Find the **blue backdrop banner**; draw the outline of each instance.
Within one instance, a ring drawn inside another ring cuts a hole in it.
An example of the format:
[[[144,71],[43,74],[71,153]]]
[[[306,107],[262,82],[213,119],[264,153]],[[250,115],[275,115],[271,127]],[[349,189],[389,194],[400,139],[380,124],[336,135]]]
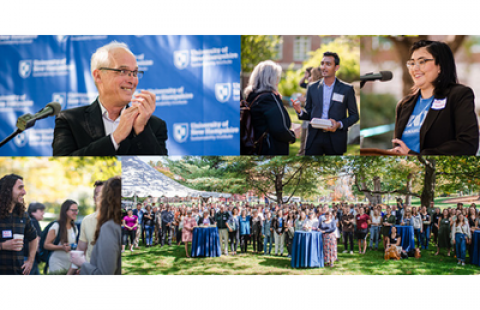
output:
[[[84,36],[16,36],[0,35],[0,141],[16,130],[17,117],[27,113],[35,114],[49,102],[55,101],[63,105],[61,110],[91,104],[98,95],[90,70],[90,58],[96,49],[115,40],[127,44],[135,56],[140,70],[146,71],[143,78],[139,80],[137,91],[148,90],[156,94],[156,106],[155,115],[166,121],[168,132],[167,146],[169,155],[239,155],[240,45],[240,36],[108,36],[104,35]],[[35,126],[23,132],[0,149],[0,156],[52,156],[54,117],[37,121]]]

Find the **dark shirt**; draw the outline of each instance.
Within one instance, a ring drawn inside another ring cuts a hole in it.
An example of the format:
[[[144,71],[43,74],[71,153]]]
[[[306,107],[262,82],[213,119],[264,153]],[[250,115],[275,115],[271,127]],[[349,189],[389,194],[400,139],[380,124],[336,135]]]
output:
[[[35,228],[37,233],[37,237],[41,237],[41,228],[38,221],[34,217],[30,217],[31,222],[34,227]],[[24,239],[24,256],[27,257],[29,256],[29,242],[26,241],[26,239]]]
[[[341,220],[342,227],[342,231],[345,232],[353,232],[354,228],[354,222],[353,224],[354,215],[352,214],[344,214],[342,217],[342,222]],[[347,223],[346,222],[347,220],[353,222]]]
[[[13,234],[23,234],[25,239],[29,242],[35,239],[37,236],[36,230],[32,224],[29,216],[25,213],[23,217],[13,214],[8,215],[5,219],[0,219],[0,244],[13,238]],[[23,274],[23,270],[21,268],[24,263],[24,251],[10,251],[2,249],[0,252],[0,274],[19,275]]]
[[[215,215],[215,219],[217,223],[217,227],[220,229],[226,229],[227,227],[226,223],[227,223],[230,217],[230,214],[227,212],[222,212],[224,213],[219,212]]]
[[[401,237],[397,234],[394,236],[396,237],[392,237],[392,235],[389,236],[390,244],[391,245],[396,245],[398,240]]]
[[[166,210],[161,213],[162,225],[169,223],[173,223],[174,219],[174,214],[171,212]]]
[[[144,226],[153,226],[155,218],[155,214],[153,212],[147,213],[149,212],[145,213],[143,218]],[[150,219],[146,218],[145,215],[148,215],[152,218]]]
[[[432,224],[424,224],[423,222],[426,221],[430,221],[430,216],[427,212],[427,214],[423,215],[425,214],[420,214],[422,219],[423,227],[423,230],[426,231],[426,229]]]

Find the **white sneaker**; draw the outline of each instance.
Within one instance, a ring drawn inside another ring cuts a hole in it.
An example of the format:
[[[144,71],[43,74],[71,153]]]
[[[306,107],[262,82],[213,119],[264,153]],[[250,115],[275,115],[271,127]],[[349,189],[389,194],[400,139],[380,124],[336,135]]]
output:
[[[347,252],[349,251],[345,250],[341,253],[349,253]]]
[[[350,254],[354,254],[354,252],[352,251],[350,251]]]
[[[463,263],[460,265],[465,266],[465,262],[461,262]]]

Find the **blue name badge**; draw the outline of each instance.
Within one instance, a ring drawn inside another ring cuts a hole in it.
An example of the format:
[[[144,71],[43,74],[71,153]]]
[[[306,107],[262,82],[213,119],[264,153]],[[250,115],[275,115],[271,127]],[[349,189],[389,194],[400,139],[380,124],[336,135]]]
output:
[[[2,231],[2,238],[5,239],[9,239],[13,237],[13,235],[12,230],[6,230]]]

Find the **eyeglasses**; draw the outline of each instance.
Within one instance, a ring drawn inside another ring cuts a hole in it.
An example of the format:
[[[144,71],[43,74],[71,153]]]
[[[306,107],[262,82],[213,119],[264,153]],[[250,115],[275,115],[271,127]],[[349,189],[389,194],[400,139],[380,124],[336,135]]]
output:
[[[72,211],[73,213],[77,213],[80,211],[77,209],[69,209],[69,211]]]
[[[133,70],[135,71],[124,69],[118,69],[103,67],[102,67],[98,69],[101,70],[105,70],[119,72],[120,76],[128,76],[132,75],[133,77],[142,78],[144,73],[144,71]]]
[[[427,61],[432,61],[435,59],[420,59],[416,61],[412,60],[407,61],[407,63],[406,64],[409,69],[413,69],[415,66],[419,66],[420,69],[423,69]]]

